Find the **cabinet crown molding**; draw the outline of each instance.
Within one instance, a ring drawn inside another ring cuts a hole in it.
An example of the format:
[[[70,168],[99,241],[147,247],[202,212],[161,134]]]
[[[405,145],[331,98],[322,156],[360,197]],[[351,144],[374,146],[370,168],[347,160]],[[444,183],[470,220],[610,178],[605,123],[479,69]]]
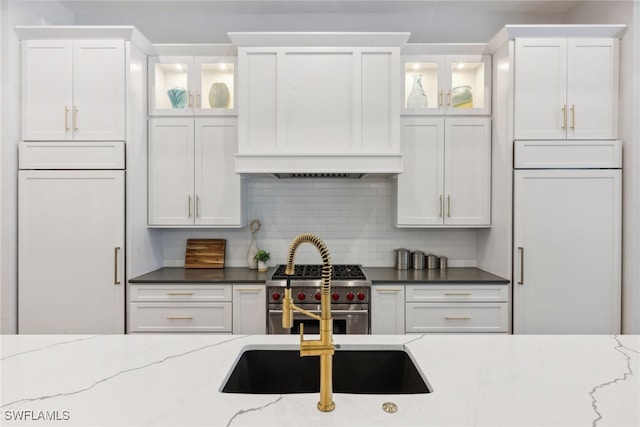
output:
[[[296,47],[399,47],[405,44],[410,36],[410,32],[229,32],[228,35],[233,44],[239,47],[267,47],[271,46]]]

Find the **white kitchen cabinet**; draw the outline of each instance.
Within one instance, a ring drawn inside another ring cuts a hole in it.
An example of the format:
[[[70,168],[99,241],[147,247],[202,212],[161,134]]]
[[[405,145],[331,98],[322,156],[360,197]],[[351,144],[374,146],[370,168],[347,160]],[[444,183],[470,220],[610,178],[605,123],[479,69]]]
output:
[[[491,55],[409,55],[402,58],[402,71],[401,75],[403,92],[401,115],[491,115]],[[409,101],[415,84],[415,80],[419,80],[426,97],[426,105],[416,105]]]
[[[396,226],[401,227],[458,226],[490,226],[491,176],[491,118],[442,118],[404,117],[402,123],[402,147],[404,154],[404,172],[396,178]]]
[[[515,44],[514,139],[616,139],[618,134],[618,81],[619,39],[610,38],[517,38]]]
[[[446,284],[437,283],[425,285],[419,284],[406,286],[406,333],[453,332],[461,332],[506,333],[508,329],[509,305],[508,300],[508,284],[498,283],[474,284],[462,284],[458,283]]]
[[[21,170],[18,174],[18,332],[22,334],[107,334],[124,333],[125,306],[125,205],[124,170]]]
[[[399,96],[397,92],[399,48],[303,47],[297,48],[239,48],[239,117],[240,121],[239,152],[244,153],[359,153],[384,153],[398,151],[398,110]]]
[[[236,58],[232,57],[210,56],[156,56],[149,57],[148,76],[149,114],[153,116],[193,116],[236,115],[235,103]]]
[[[405,334],[405,285],[387,284],[374,284],[371,289],[371,334]]]
[[[189,332],[232,333],[232,286],[228,284],[183,284],[159,283],[157,284],[130,284],[129,325],[129,331],[133,333],[140,332]]]
[[[514,271],[514,316],[513,325],[514,333],[603,334],[620,334],[621,319],[621,177],[620,162],[620,143],[615,144],[619,155],[612,157],[609,165],[602,165],[603,143],[595,141],[581,141],[570,145],[541,143],[531,149],[529,141],[516,141],[516,166],[527,167],[540,163],[541,153],[547,152],[546,169],[520,169],[514,171],[514,245],[513,249]],[[581,158],[581,165],[567,165],[565,159]],[[554,159],[561,159],[556,166],[562,169],[552,169]],[[574,156],[567,156],[567,150],[574,151]],[[586,161],[590,152],[593,163]]]
[[[149,120],[149,226],[195,226],[218,227],[241,227],[246,225],[246,184],[240,176],[234,173],[234,157],[237,145],[237,122],[235,118],[157,118]]]
[[[266,286],[257,284],[233,284],[233,334],[266,334],[267,317],[266,310],[267,303],[266,298]]]
[[[22,42],[22,140],[92,140],[121,141],[125,139],[125,42],[121,40],[26,40]]]

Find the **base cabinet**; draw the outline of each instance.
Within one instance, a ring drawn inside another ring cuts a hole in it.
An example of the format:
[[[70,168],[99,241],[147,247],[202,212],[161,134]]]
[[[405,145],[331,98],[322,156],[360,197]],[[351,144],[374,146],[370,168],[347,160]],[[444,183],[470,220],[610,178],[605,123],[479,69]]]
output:
[[[406,285],[406,298],[405,317],[406,333],[425,333],[434,332],[447,333],[451,332],[466,333],[476,332],[489,333],[503,333],[508,332],[509,311],[508,296],[508,284],[460,284]]]
[[[227,284],[217,285],[209,284],[203,285],[181,284],[148,284],[140,285],[130,284],[130,299],[129,328],[130,332],[205,332],[232,333],[232,285]]]
[[[405,334],[405,285],[400,285],[382,284],[380,285],[372,285],[371,300],[371,334]]]
[[[181,283],[169,284],[165,283],[151,284],[130,284],[129,332],[197,332],[247,334],[266,334],[266,288],[260,284],[189,284]]]
[[[245,285],[233,285],[233,334],[266,334],[267,317],[266,310],[266,287],[253,284]]]

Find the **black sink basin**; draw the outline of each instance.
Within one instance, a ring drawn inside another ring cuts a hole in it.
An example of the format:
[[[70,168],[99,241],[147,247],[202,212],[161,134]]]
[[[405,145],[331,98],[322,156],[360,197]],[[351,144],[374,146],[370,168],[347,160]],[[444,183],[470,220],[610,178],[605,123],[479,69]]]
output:
[[[387,350],[336,350],[333,359],[333,393],[369,394],[406,394],[431,393],[430,388],[408,353],[401,349]],[[231,372],[221,391],[227,393],[271,394],[306,393],[319,393],[319,357],[310,356],[300,357],[299,350],[250,349],[243,352]]]

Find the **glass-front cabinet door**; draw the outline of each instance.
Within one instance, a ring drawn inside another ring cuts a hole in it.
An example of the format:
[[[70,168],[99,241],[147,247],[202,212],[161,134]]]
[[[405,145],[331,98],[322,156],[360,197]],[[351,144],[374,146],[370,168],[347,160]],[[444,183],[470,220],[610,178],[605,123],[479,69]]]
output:
[[[235,114],[235,83],[236,59],[232,57],[195,57],[191,56],[177,57],[160,57],[149,57],[149,114],[153,116],[195,116],[230,115]]]
[[[427,115],[431,114],[442,115],[490,115],[490,103],[491,60],[489,55],[451,55],[449,56],[403,56],[403,82],[404,92],[402,113],[406,115]]]

